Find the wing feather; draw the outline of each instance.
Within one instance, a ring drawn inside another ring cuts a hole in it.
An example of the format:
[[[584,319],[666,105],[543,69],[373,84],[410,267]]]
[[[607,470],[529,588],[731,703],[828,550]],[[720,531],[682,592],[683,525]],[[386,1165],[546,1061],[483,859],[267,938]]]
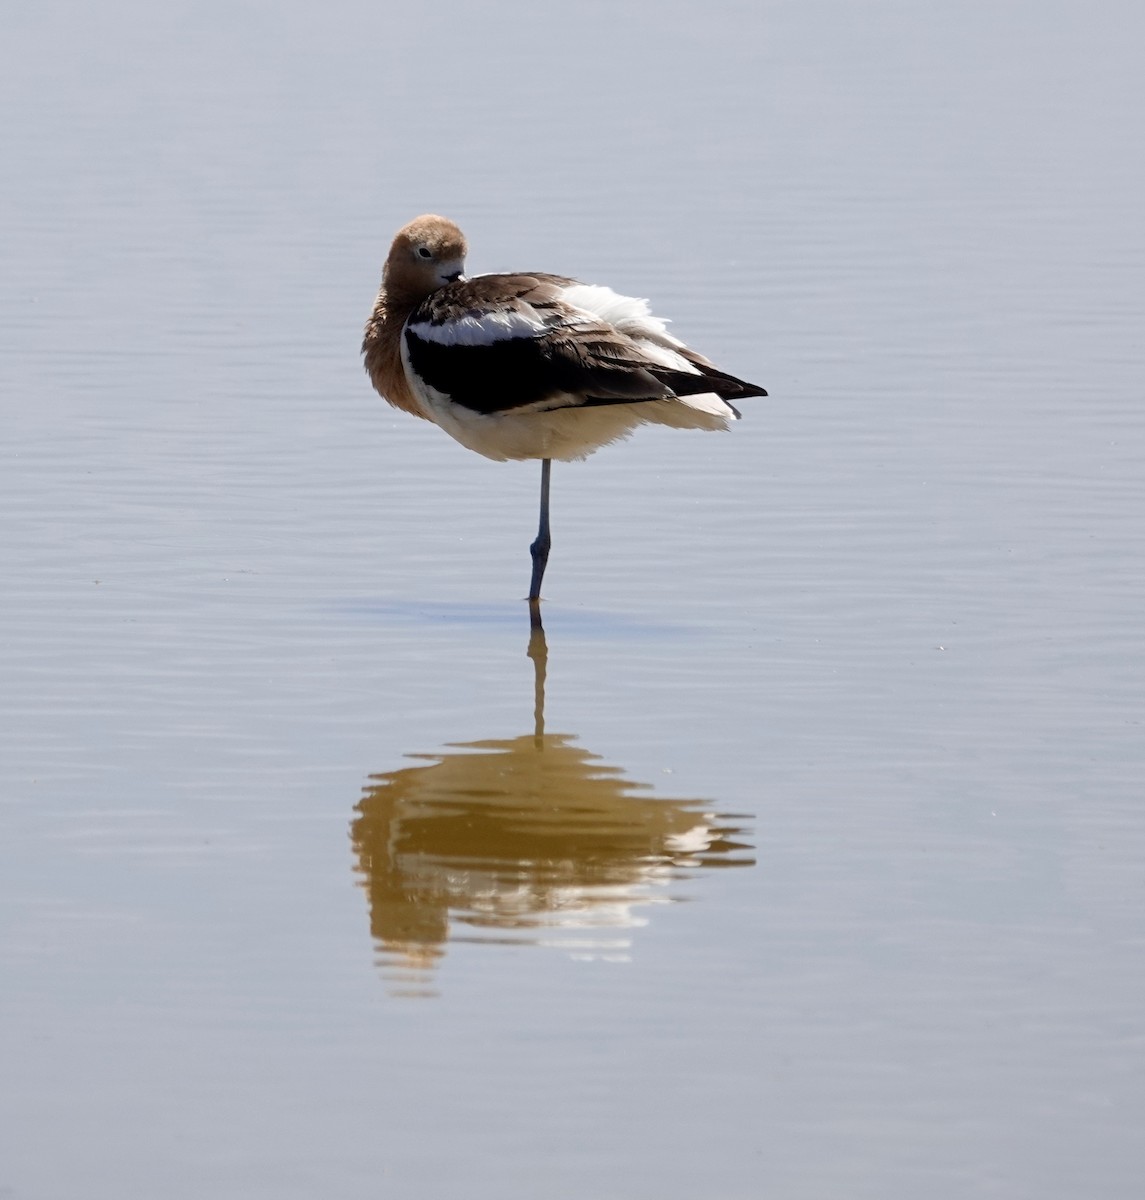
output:
[[[645,303],[557,276],[538,274],[480,276],[446,285],[429,296],[407,320],[404,335],[410,370],[427,388],[474,412],[489,414],[526,410],[540,412],[569,407],[635,403],[711,394],[726,398],[763,394],[762,390],[719,371],[664,331],[663,323],[649,315]],[[611,320],[586,305],[595,299]]]

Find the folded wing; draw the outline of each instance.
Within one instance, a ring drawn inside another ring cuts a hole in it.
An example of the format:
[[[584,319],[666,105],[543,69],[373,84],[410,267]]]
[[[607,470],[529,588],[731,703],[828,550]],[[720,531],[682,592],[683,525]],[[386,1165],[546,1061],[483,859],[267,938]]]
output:
[[[644,301],[621,296],[607,288],[550,275],[484,275],[450,284],[434,292],[412,313],[405,326],[403,352],[411,375],[429,391],[478,414],[548,412],[560,409],[718,396],[731,416],[738,415],[727,400],[766,394],[763,389],[722,372],[667,333],[663,322],[651,315]]]

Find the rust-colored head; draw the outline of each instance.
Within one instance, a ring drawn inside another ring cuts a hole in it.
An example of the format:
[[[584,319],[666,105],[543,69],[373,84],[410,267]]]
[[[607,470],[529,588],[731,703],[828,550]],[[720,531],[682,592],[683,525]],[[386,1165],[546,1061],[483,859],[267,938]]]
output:
[[[437,215],[425,214],[408,223],[395,236],[385,265],[383,278],[385,290],[393,297],[415,302],[462,276],[467,247],[464,235],[452,221]]]

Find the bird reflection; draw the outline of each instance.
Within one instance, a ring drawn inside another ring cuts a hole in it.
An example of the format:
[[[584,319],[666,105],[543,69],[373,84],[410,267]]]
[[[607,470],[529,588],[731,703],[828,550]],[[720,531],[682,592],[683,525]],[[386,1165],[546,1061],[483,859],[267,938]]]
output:
[[[670,899],[667,885],[710,867],[753,865],[734,818],[715,814],[709,801],[660,797],[578,744],[574,735],[544,732],[544,693],[547,647],[539,619],[533,619],[529,650],[535,669],[534,731],[517,737],[451,744],[436,753],[409,755],[415,764],[370,777],[351,827],[352,844],[369,902],[371,929],[383,966],[413,992],[430,990],[431,971],[450,940],[560,945],[575,955],[626,958],[631,929],[645,923],[640,908]]]

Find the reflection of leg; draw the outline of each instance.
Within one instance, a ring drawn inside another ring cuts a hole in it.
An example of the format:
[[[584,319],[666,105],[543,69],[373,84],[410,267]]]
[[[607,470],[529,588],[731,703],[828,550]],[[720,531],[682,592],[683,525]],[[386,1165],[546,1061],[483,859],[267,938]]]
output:
[[[546,638],[540,619],[539,605],[534,601],[530,601],[531,617],[531,630],[527,654],[534,662],[534,686],[535,704],[534,709],[535,729],[534,733],[535,743],[539,749],[543,745],[545,688],[548,650]]]
[[[542,468],[539,528],[537,537],[530,547],[533,563],[533,568],[529,593],[530,604],[539,601],[541,583],[547,563],[551,542],[549,519],[549,500],[551,465],[551,459],[543,459]],[[534,622],[539,624],[539,610],[534,615]]]

